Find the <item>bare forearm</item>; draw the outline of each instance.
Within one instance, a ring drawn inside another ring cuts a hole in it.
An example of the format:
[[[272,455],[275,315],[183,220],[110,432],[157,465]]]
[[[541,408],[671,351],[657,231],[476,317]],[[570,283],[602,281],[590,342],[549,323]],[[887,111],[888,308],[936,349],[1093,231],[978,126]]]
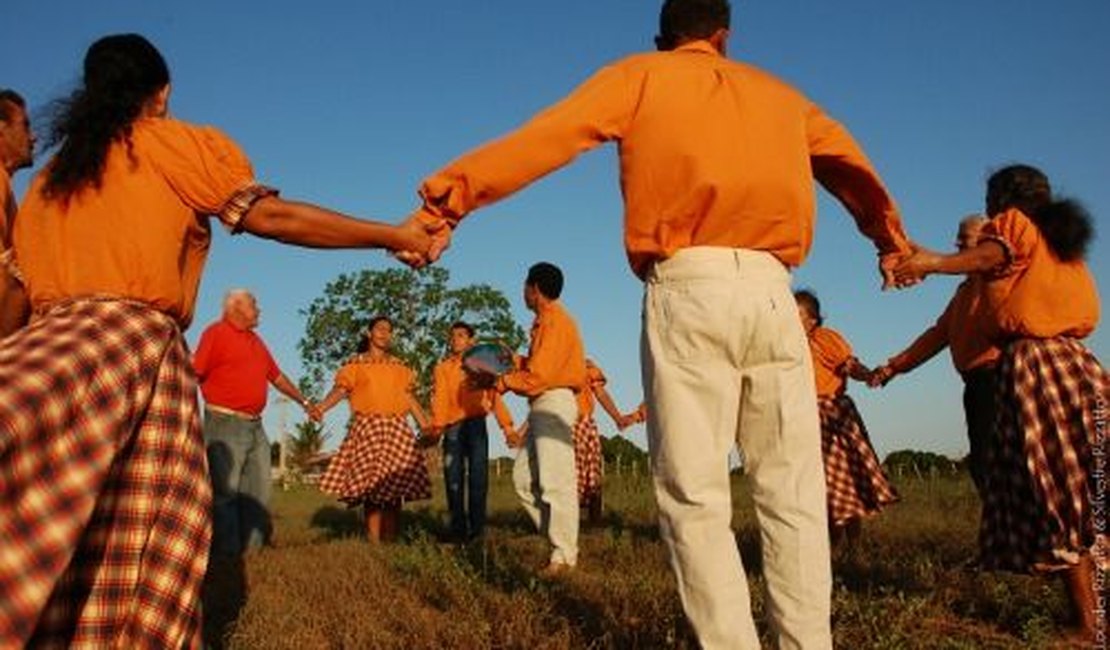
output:
[[[268,197],[257,201],[243,219],[242,226],[244,230],[261,237],[312,248],[362,248],[383,247],[395,249],[404,245],[395,226],[375,221],[356,219],[343,214],[310,204],[288,201],[275,197]]]
[[[306,403],[306,399],[299,389],[282,373],[272,383],[277,390],[286,396],[298,403],[303,405]]]
[[[613,400],[605,388],[601,387],[593,391],[602,407],[619,428],[621,425],[623,416],[615,404]]]
[[[988,271],[1002,265],[1006,260],[1006,255],[1002,245],[994,241],[988,240],[972,248],[950,255],[939,256],[935,264],[934,273],[954,275],[973,273]]]
[[[316,407],[321,414],[326,412],[335,406],[340,401],[346,397],[348,393],[345,389],[339,386],[335,386],[329,393]]]

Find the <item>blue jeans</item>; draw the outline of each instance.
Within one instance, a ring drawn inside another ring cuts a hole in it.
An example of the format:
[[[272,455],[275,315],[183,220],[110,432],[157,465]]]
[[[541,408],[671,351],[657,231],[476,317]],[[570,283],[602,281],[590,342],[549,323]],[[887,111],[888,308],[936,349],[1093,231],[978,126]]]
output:
[[[447,428],[443,440],[443,467],[449,513],[449,526],[451,534],[458,539],[466,541],[482,535],[486,519],[488,483],[488,437],[486,418],[482,416],[466,419]]]
[[[210,477],[213,489],[213,524],[212,553],[216,555],[238,555],[248,548],[261,546],[269,542],[272,532],[272,523],[268,508],[271,490],[270,446],[260,420],[249,420],[205,410],[204,433]]]

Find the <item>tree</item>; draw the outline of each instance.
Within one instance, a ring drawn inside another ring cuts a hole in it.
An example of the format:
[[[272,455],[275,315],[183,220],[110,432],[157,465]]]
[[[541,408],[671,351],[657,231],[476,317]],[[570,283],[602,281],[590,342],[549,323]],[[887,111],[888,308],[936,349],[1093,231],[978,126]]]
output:
[[[290,440],[289,456],[287,460],[290,468],[299,471],[303,471],[311,460],[320,454],[331,434],[325,430],[323,425],[309,420],[305,420],[295,425],[295,434]]]
[[[500,342],[515,350],[525,342],[525,332],[512,318],[509,300],[498,290],[482,283],[456,288],[448,288],[449,271],[441,266],[413,269],[365,270],[351,274],[342,274],[326,285],[322,296],[316,298],[302,314],[307,317],[305,336],[297,343],[305,370],[301,382],[303,391],[318,396],[326,391],[337,368],[353,355],[370,319],[378,314],[388,316],[394,324],[393,352],[417,372],[416,397],[426,404],[431,387],[431,374],[435,364],[446,352],[447,329],[455,321],[464,320],[474,326],[478,339]]]

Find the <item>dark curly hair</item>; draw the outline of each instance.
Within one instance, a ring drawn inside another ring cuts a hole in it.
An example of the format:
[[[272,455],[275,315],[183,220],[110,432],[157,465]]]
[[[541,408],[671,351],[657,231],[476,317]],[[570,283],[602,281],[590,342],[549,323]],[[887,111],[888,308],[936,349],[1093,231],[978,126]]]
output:
[[[359,339],[356,349],[356,353],[364,353],[370,351],[370,338],[369,333],[379,322],[387,322],[392,326],[393,322],[390,317],[383,315],[378,315],[371,318]]]
[[[1004,167],[993,173],[987,181],[986,212],[992,217],[1010,208],[1017,208],[1032,220],[1057,258],[1066,262],[1084,259],[1088,246],[1094,235],[1092,220],[1086,209],[1078,201],[1071,199],[1054,199],[1049,181],[1046,175],[1037,168],[1023,164],[1015,164]]]
[[[109,148],[115,141],[128,140],[132,126],[148,101],[170,81],[168,68],[161,54],[147,39],[137,34],[120,34],[101,38],[90,46],[85,57],[82,85],[68,97],[55,101],[50,108],[51,118],[45,145],[49,148],[60,144],[58,152],[48,167],[43,192],[47,197],[64,201],[85,187],[99,187]]]

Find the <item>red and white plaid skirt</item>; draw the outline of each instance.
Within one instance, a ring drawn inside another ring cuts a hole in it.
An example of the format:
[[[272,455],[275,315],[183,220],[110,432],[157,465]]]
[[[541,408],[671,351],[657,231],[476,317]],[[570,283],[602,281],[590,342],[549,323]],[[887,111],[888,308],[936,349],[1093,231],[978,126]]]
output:
[[[877,514],[884,506],[899,501],[896,490],[886,476],[871,444],[863,421],[853,401],[849,396],[843,394],[832,398],[822,397],[818,399],[827,490],[828,516],[831,524],[843,525],[853,518]]]
[[[0,648],[47,647],[181,648],[200,646],[200,592],[209,552],[211,495],[196,401],[196,383],[185,342],[172,318],[136,302],[90,299],[58,304],[22,330],[0,342]]]
[[[320,489],[352,505],[393,506],[404,502],[427,499],[431,497],[430,483],[423,454],[415,447],[414,435],[404,416],[394,416],[357,414],[353,417],[344,440],[320,481]]]
[[[573,435],[578,495],[581,503],[602,492],[602,451],[600,435],[596,422],[592,416],[579,419],[574,428]]]
[[[1105,480],[1110,463],[1110,445],[1107,441],[1107,410],[1110,403],[1110,379],[1096,358],[1080,341],[1068,338],[1017,340],[1006,346],[998,369],[999,408],[993,440],[986,452],[984,478],[984,500],[980,534],[981,562],[985,568],[1019,571],[1063,569],[1077,562],[1081,553],[1092,551],[1105,529],[1107,514]],[[1095,482],[1102,477],[1101,495]]]

